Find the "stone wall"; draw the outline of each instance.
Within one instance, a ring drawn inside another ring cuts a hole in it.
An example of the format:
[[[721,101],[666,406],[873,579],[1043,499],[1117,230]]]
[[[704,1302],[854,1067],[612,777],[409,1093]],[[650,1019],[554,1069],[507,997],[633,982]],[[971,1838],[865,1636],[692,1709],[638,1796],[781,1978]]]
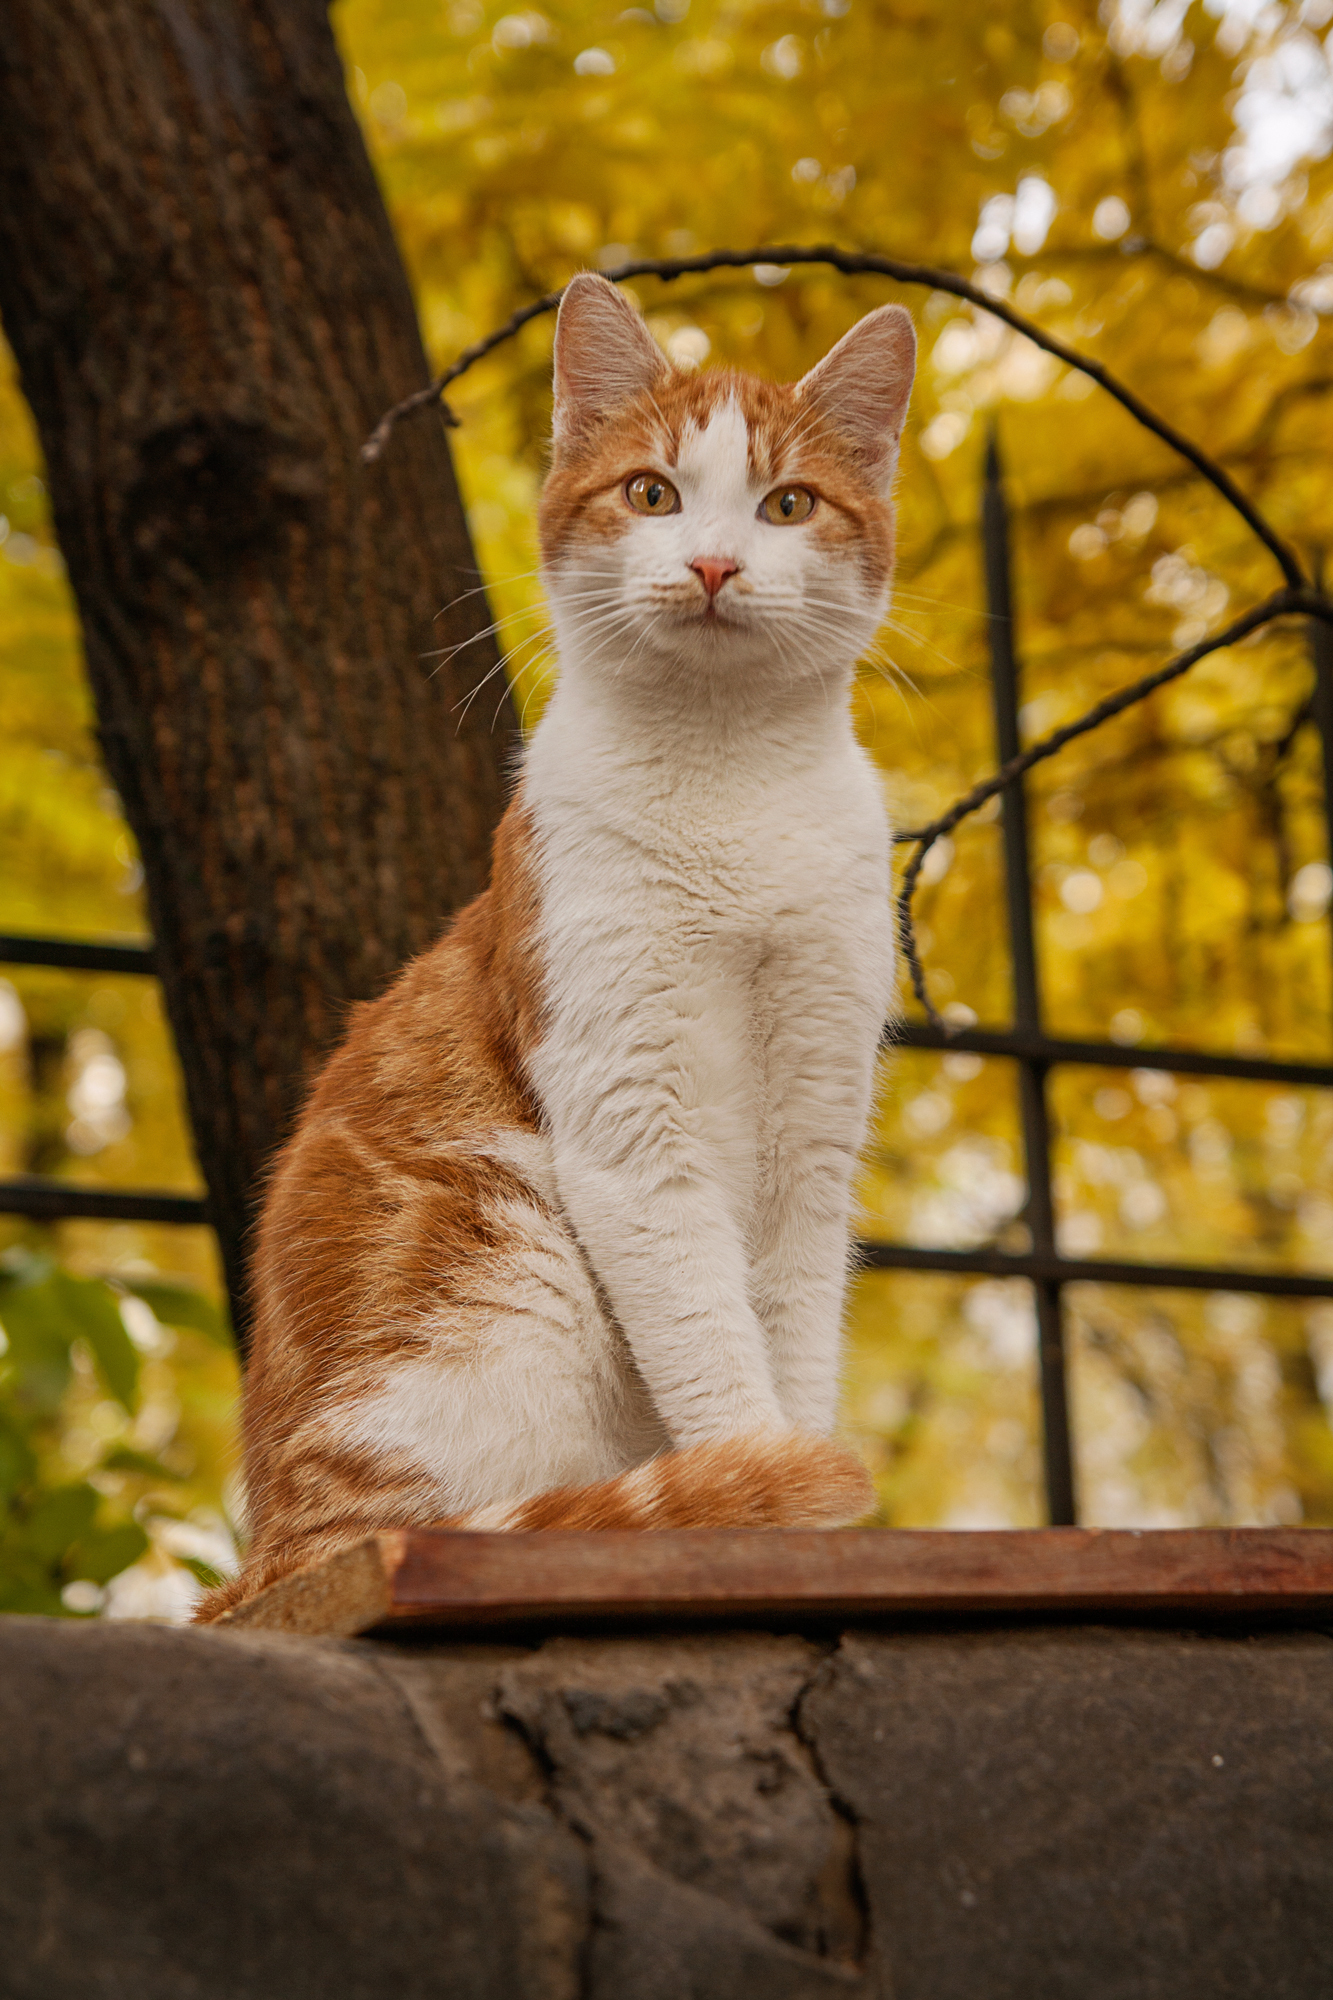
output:
[[[1155,2000],[1325,2000],[1333,1991],[1333,1637],[1304,1630],[1235,1635],[1076,1626],[851,1633],[820,1639],[757,1633],[553,1639],[529,1647],[335,1640],[0,1619],[0,1992],[6,2000],[578,2000]]]

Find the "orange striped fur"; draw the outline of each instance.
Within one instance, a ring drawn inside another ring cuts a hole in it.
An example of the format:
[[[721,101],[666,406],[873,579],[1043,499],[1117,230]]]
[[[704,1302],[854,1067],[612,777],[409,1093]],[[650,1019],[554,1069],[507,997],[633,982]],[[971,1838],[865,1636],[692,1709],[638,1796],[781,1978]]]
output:
[[[873,1506],[873,1487],[863,1467],[845,1449],[828,1440],[793,1432],[726,1439],[660,1455],[615,1479],[582,1488],[557,1489],[512,1506],[500,1505],[440,1526],[481,1530],[531,1531],[547,1529],[608,1530],[659,1530],[693,1528],[825,1527],[857,1519]]]

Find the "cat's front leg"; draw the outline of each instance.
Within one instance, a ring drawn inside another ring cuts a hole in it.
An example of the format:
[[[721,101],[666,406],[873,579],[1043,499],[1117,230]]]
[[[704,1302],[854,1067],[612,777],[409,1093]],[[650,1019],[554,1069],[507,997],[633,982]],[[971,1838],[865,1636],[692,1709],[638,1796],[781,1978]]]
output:
[[[765,1328],[752,1303],[745,1231],[754,1195],[756,1088],[748,1016],[738,983],[705,971],[665,973],[642,962],[600,990],[556,1009],[535,1066],[551,1135],[560,1199],[611,1304],[668,1433],[676,1445],[788,1426],[773,1380]]]
[[[871,1101],[880,1012],[875,984],[825,960],[827,975],[814,991],[802,991],[799,979],[779,994],[766,1054],[765,1109],[760,1186],[752,1253],[751,1297],[768,1333],[775,1389],[790,1424],[823,1433],[834,1426],[838,1404],[853,1187]]]
[[[755,1307],[767,1331],[775,1391],[788,1423],[821,1434],[832,1430],[837,1412],[842,1354],[842,1326],[849,1257],[849,1171],[855,1162],[837,1145],[807,1143],[784,1166],[760,1232],[752,1264],[751,1287]]]

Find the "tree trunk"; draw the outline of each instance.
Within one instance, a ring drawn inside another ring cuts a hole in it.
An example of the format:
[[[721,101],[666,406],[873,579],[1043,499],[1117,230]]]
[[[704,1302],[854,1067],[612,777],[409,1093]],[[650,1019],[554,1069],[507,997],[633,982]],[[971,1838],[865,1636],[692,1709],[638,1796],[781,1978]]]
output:
[[[105,757],[141,849],[163,983],[239,1329],[244,1323],[244,1246],[263,1169],[352,1002],[374,994],[483,885],[511,728],[490,729],[491,702],[457,719],[458,696],[495,661],[477,574],[442,427],[432,415],[403,426],[378,466],[362,468],[357,449],[381,411],[428,379],[410,291],[345,89],[322,0],[8,0],[0,46],[0,311],[44,445],[57,530],[79,604]],[[475,637],[456,671],[428,654]]]

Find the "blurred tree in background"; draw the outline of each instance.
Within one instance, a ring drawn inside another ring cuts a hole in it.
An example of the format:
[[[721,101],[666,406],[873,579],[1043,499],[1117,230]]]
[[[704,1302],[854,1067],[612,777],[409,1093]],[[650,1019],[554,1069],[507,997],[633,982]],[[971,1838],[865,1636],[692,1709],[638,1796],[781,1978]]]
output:
[[[520,303],[583,266],[739,243],[835,240],[965,271],[1113,368],[1217,456],[1316,565],[1332,541],[1333,1],[1011,0],[987,11],[939,0],[657,0],[656,8],[343,0],[334,11],[350,84],[415,284],[429,353],[441,366]],[[1333,996],[1329,869],[1306,635],[1292,626],[1210,658],[1181,682],[1038,769],[1030,793],[1047,1029],[1143,1048],[1139,1070],[1056,1072],[1060,1241],[1069,1252],[1333,1269],[1333,1093],[1171,1077],[1151,1064],[1154,1042],[1327,1060]],[[994,764],[976,523],[986,429],[996,424],[1013,504],[1024,734],[1042,734],[1270,588],[1271,560],[1203,482],[1080,377],[952,297],[903,292],[922,333],[922,367],[903,464],[900,586],[894,616],[857,686],[857,715],[902,823],[929,818]],[[47,1231],[0,1220],[12,1259],[2,1397],[20,1411],[0,1474],[30,1511],[83,1480],[99,1499],[37,1584],[91,1609],[112,1556],[78,1552],[137,1520],[154,1543],[110,1588],[125,1609],[185,1592],[173,1551],[216,1562],[225,1537],[226,1351],[143,1289],[163,1280],[215,1286],[204,1233],[79,1223]],[[1333,1520],[1333,1307],[1080,1286],[1070,1292],[1074,1416],[1083,1518],[1118,1525]],[[136,860],[94,753],[77,642],[26,414],[8,386],[0,404],[0,849],[0,927],[80,934],[142,934]],[[847,1418],[876,1463],[888,1521],[1025,1525],[1041,1518],[1031,1308],[1022,1282],[879,1274],[856,1285]],[[0,984],[0,1165],[108,1183],[196,1186],[168,1041],[146,982],[38,972]],[[936,1244],[1018,1246],[1023,1193],[1014,1076],[1002,1060],[906,1052],[894,1061],[865,1178],[866,1233]],[[455,459],[520,708],[534,720],[551,676],[532,525],[549,417],[550,321],[537,322],[456,386]],[[720,361],[794,377],[892,286],[764,267],[634,289],[654,332],[681,366]],[[957,1019],[1003,1025],[1009,1009],[999,838],[975,820],[935,857],[919,907],[933,998]],[[110,1278],[144,1387],[119,1377],[59,1284]],[[66,1361],[23,1388],[41,1287]]]

